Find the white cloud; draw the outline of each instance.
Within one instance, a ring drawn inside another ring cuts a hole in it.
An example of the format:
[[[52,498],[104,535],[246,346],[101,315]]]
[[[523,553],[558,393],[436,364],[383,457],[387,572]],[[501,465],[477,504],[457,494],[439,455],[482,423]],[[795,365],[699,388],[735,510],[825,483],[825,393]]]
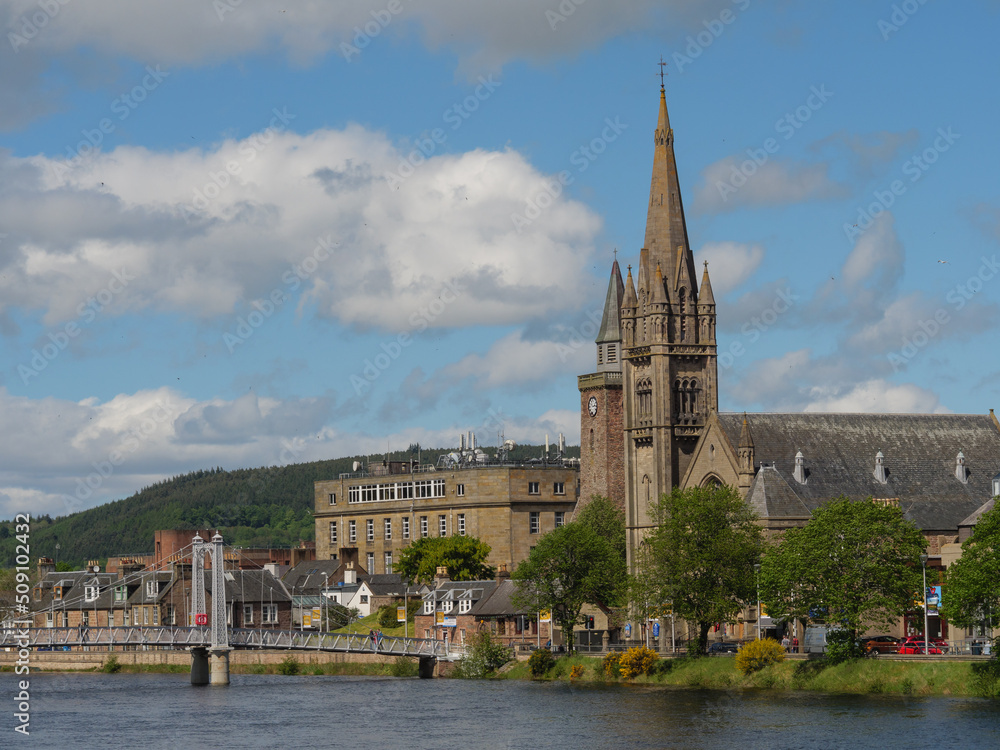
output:
[[[485,354],[469,354],[457,362],[442,368],[439,375],[449,381],[457,381],[472,378],[481,388],[492,388],[543,381],[563,374],[581,372],[593,367],[596,349],[592,338],[587,340],[573,334],[566,341],[552,340],[525,341],[521,332],[514,332],[503,337],[493,344]]]
[[[43,157],[0,160],[0,191],[12,197],[0,203],[0,223],[8,231],[0,281],[2,306],[44,310],[48,325],[78,318],[88,299],[103,291],[109,315],[146,308],[209,317],[245,310],[252,301],[277,295],[283,304],[302,295],[323,314],[348,324],[400,330],[517,322],[576,306],[600,219],[584,205],[561,196],[528,225],[516,227],[510,215],[523,213],[528,199],[542,192],[547,179],[515,151],[478,151],[428,158],[406,180],[395,176],[410,151],[396,148],[382,135],[353,125],[342,131],[322,130],[306,135],[265,131],[266,145],[258,134],[241,141],[225,141],[214,150],[161,153],[126,146],[95,156],[67,170],[62,161]],[[539,273],[540,268],[561,268],[558,275]],[[123,273],[130,277],[124,286],[113,277]]]
[[[815,387],[811,389],[809,394],[810,400],[802,409],[807,412],[864,413],[948,413],[947,409],[942,406],[937,395],[931,391],[913,384],[893,384],[881,379],[873,379],[854,384],[847,388]]]
[[[709,264],[709,272],[713,291],[717,301],[746,282],[760,266],[765,254],[763,247],[758,244],[751,244],[731,242],[706,243],[696,254],[697,263],[707,260]]]
[[[828,177],[829,164],[781,161],[773,159],[759,165],[737,154],[715,162],[703,170],[703,183],[696,187],[693,204],[694,212],[713,214],[727,212],[747,207],[789,205],[808,201],[842,197],[845,193],[845,187]]]

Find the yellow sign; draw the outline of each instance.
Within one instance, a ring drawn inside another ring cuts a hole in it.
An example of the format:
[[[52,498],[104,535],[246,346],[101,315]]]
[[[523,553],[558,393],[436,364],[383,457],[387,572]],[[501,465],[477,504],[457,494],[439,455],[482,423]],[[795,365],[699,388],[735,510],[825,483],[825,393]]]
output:
[[[312,616],[309,614],[303,614],[303,628],[312,628]]]
[[[543,623],[547,623],[551,622],[551,610],[541,610],[539,613],[539,622]]]
[[[406,608],[403,606],[398,606],[397,609],[397,622],[405,622],[407,618],[406,615]]]
[[[321,620],[321,607],[314,607],[312,610],[312,616],[314,620]]]
[[[435,622],[439,627],[444,625],[444,611],[436,611],[436,618]]]

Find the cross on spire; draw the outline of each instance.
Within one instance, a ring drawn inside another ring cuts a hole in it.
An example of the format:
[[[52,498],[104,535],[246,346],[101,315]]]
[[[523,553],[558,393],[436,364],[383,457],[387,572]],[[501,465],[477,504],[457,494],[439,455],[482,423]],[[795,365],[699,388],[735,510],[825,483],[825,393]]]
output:
[[[661,69],[659,74],[661,78],[661,89],[664,89],[664,79],[665,73],[664,68],[668,65],[663,59],[661,55],[661,59],[658,64]]]

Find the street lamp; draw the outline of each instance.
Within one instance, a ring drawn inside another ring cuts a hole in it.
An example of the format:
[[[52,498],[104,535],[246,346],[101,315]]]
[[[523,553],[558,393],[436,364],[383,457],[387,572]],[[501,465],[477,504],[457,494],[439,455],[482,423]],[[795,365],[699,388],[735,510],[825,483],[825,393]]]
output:
[[[923,596],[925,648],[925,656],[929,653],[928,617],[927,598],[926,569],[926,565],[928,558],[928,554],[921,554],[919,557],[922,567],[923,575]]]
[[[756,579],[757,597],[757,610],[756,614],[757,630],[757,640],[761,640],[761,616],[760,595],[759,574],[761,565],[759,563],[754,565]]]

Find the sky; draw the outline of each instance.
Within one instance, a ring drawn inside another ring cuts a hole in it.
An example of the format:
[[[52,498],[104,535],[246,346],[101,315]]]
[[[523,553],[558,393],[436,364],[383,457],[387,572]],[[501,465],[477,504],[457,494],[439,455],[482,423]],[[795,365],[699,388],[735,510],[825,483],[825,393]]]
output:
[[[997,54],[1000,2],[713,0],[464,0],[361,0],[303,3],[230,0],[0,0],[0,421],[0,519],[20,513],[63,515],[129,495],[159,480],[202,468],[272,466],[424,445],[457,446],[459,434],[472,429],[482,444],[580,438],[577,376],[596,369],[596,332],[612,262],[635,263],[643,240],[662,62],[690,241],[698,264],[707,259],[717,303],[721,410],[985,413],[1000,406],[1000,307]]]

